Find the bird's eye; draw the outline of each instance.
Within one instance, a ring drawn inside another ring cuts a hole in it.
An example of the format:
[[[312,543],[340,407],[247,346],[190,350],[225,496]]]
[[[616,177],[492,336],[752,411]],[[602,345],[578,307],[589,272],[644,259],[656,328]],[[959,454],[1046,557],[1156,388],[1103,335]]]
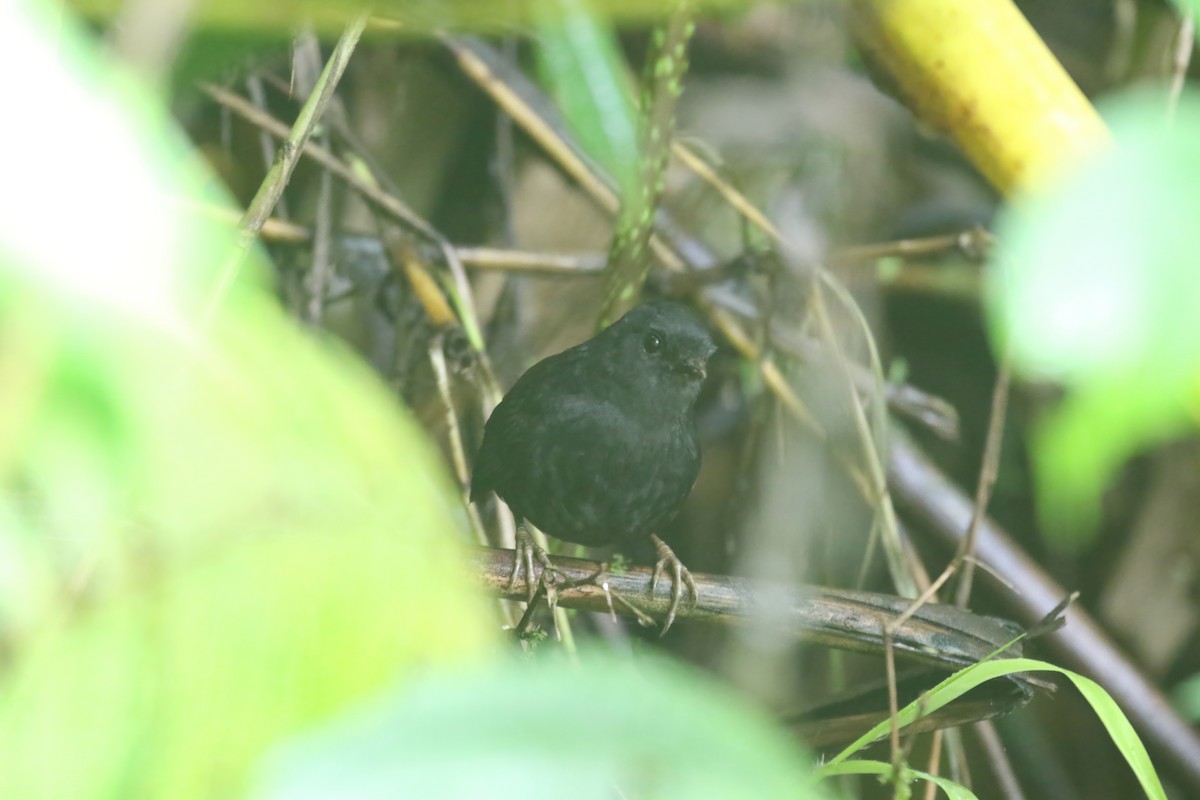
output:
[[[652,354],[656,353],[661,349],[663,341],[661,335],[655,331],[650,331],[645,337],[643,341],[644,350],[648,353]]]

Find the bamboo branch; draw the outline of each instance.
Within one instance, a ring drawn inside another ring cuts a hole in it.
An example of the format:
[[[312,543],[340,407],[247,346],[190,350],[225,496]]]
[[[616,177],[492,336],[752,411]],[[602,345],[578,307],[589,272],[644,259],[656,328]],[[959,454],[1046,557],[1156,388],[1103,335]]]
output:
[[[778,585],[742,578],[693,572],[699,596],[696,603],[680,609],[678,619],[729,624],[751,616],[774,618],[781,634],[839,649],[870,653],[883,653],[883,629],[907,610],[911,602],[899,596],[807,586]],[[926,605],[896,630],[893,642],[898,656],[951,671],[984,659],[1023,633],[1015,624],[944,605]],[[553,556],[554,565],[567,576],[570,588],[559,588],[558,604],[562,607],[613,613],[626,617],[665,616],[671,601],[670,582],[660,581],[654,593],[650,591],[651,568],[633,567],[619,573],[605,573],[600,562]],[[524,578],[509,588],[513,559],[512,550],[471,548],[470,568],[487,592],[506,599],[523,600],[528,596]],[[1004,656],[1018,656],[1021,650],[1019,643],[1005,652]],[[542,569],[535,564],[535,578]]]

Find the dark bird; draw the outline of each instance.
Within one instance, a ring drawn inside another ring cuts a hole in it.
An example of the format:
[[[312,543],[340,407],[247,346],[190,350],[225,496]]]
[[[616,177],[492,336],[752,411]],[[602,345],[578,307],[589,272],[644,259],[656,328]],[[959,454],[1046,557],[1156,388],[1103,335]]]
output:
[[[553,568],[545,552],[534,544],[525,528],[526,522],[559,539],[588,546],[619,545],[650,537],[659,555],[651,591],[665,569],[671,569],[674,597],[662,633],[672,625],[686,584],[695,599],[696,587],[686,569],[657,533],[676,515],[697,478],[701,458],[692,414],[715,344],[703,324],[688,308],[662,300],[638,306],[590,340],[538,362],[520,377],[488,419],[472,477],[471,501],[480,501],[493,491],[509,505],[518,522],[518,551],[510,585],[515,586],[523,561],[532,591],[532,561],[535,557],[544,567],[542,580]]]

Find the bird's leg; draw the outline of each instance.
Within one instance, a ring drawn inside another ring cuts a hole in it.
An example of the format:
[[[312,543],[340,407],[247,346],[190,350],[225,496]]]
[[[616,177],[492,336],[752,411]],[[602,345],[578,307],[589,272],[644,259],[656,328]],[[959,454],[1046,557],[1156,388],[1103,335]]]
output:
[[[509,591],[515,590],[523,566],[525,571],[528,602],[532,602],[539,582],[545,589],[548,602],[552,611],[556,605],[557,597],[554,587],[555,581],[564,582],[567,577],[553,565],[546,551],[534,541],[524,520],[519,520],[515,536],[516,545],[514,563],[509,582]],[[541,565],[542,571],[539,580],[535,582],[533,564],[535,560]],[[553,580],[547,580],[549,575]]]
[[[685,583],[691,595],[693,606],[698,600],[698,592],[694,581],[690,573],[667,544],[655,534],[650,536],[657,550],[659,557],[652,574],[650,590],[653,593],[666,568],[670,567],[673,580],[672,600],[660,636],[665,636],[673,623],[682,601]]]

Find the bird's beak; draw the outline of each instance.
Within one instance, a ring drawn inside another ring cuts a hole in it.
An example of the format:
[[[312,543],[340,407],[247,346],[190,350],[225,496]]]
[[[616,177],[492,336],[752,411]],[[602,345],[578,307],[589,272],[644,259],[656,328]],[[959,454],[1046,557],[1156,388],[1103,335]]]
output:
[[[700,380],[705,379],[707,374],[707,356],[700,358],[694,358],[683,361],[681,365],[681,371]]]

